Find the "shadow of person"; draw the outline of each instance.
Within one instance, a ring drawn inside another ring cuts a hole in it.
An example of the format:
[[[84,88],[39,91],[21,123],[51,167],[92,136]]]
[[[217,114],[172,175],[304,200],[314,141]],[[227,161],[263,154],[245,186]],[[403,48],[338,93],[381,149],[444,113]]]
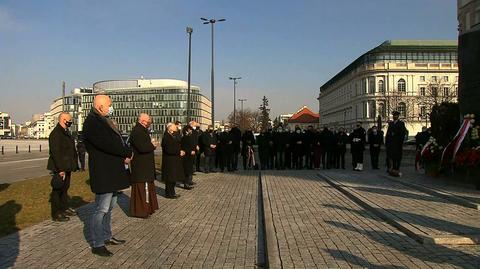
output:
[[[130,197],[128,196],[123,192],[119,192],[117,202],[118,205],[124,213],[125,215],[130,216],[129,209]]]
[[[165,190],[164,188],[158,186],[154,187],[156,188],[156,192],[158,196],[159,195],[163,197],[166,197]]]
[[[0,268],[8,268],[13,266],[19,254],[19,229],[16,223],[16,215],[22,210],[22,205],[18,204],[15,200],[10,200],[0,206]]]

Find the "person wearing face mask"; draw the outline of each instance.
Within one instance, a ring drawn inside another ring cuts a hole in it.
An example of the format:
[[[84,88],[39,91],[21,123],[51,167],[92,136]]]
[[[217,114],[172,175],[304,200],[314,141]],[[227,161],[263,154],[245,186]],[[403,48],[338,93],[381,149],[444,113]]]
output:
[[[130,166],[131,172],[131,186],[130,209],[130,215],[134,217],[143,218],[147,218],[155,212],[158,208],[158,203],[156,195],[156,191],[154,181],[156,179],[154,153],[155,150],[158,146],[158,142],[151,138],[149,130],[152,123],[152,121],[149,115],[144,113],[141,113],[138,118],[138,122],[131,131],[129,140],[133,151],[134,157],[131,162]]]
[[[51,171],[54,176],[60,177],[62,182],[61,186],[52,183],[51,202],[51,207],[52,219],[55,221],[68,221],[70,216],[75,215],[75,211],[68,207],[68,190],[70,186],[71,172],[78,170],[77,153],[75,147],[75,142],[68,129],[72,124],[71,114],[63,112],[59,116],[59,122],[49,135],[49,156],[47,169]]]
[[[91,233],[92,239],[92,253],[96,255],[108,257],[114,255],[106,247],[106,245],[117,245],[124,244],[126,240],[121,240],[113,237],[111,227],[112,210],[116,204],[118,196],[120,191],[129,187],[129,175],[125,169],[125,165],[130,163],[132,157],[132,151],[127,146],[122,138],[121,134],[110,117],[113,115],[112,101],[107,95],[96,95],[93,101],[93,107],[85,120],[83,127],[83,138],[89,155],[88,164],[90,179],[90,187],[95,196],[94,211],[92,217]]]
[[[181,141],[178,140],[177,133],[177,125],[173,123],[168,123],[167,128],[162,140],[162,167],[161,165],[162,173],[162,179],[165,183],[165,197],[169,199],[176,199],[181,196],[175,193],[176,182],[182,182],[185,177],[182,158],[187,154],[182,150],[181,145]]]
[[[216,151],[217,143],[217,138],[212,125],[209,125],[206,132],[202,133],[200,141],[203,149],[205,160],[204,169],[204,173],[207,173],[214,172],[215,160]]]
[[[299,170],[303,168],[303,163],[304,143],[304,135],[301,130],[299,126],[295,126],[295,132],[292,136],[290,145],[293,145],[293,154],[292,169],[295,169]]]
[[[362,127],[361,122],[357,122],[356,129],[352,132],[351,137],[351,148],[352,160],[353,170],[358,171],[362,171],[363,169],[363,153],[365,148],[366,138],[366,132],[364,128]]]
[[[370,131],[368,135],[368,142],[370,147],[370,151],[371,165],[372,169],[379,169],[378,162],[379,164],[379,155],[381,147],[383,143],[383,132],[378,130],[377,126],[373,126]]]
[[[188,124],[183,131],[183,135],[181,141],[181,149],[185,152],[185,156],[182,159],[183,162],[184,180],[183,179],[184,189],[189,190],[193,188],[193,173],[194,163],[196,152],[195,136],[193,132],[193,128]]]
[[[400,112],[396,111],[392,111],[393,121],[388,122],[388,126],[387,133],[385,139],[386,150],[387,154],[387,165],[388,173],[392,176],[401,176],[399,169],[402,157],[403,145],[407,132],[404,121],[399,120]]]

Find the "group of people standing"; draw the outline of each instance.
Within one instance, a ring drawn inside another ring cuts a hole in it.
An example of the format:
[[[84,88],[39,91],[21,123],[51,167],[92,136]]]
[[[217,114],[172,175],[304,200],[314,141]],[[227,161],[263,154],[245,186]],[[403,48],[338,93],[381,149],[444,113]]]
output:
[[[116,124],[110,117],[113,113],[112,101],[107,95],[98,95],[94,98],[93,107],[84,122],[82,136],[76,148],[75,142],[68,129],[72,124],[71,114],[65,112],[60,114],[58,124],[49,136],[50,153],[48,168],[52,173],[52,218],[56,221],[68,221],[69,217],[76,214],[75,210],[68,207],[68,190],[70,185],[71,173],[79,169],[78,160],[80,154],[80,170],[85,168],[85,150],[88,154],[88,165],[91,189],[95,196],[95,203],[90,228],[92,239],[92,253],[102,256],[112,256],[105,246],[124,244],[125,240],[118,239],[112,235],[111,224],[112,211],[122,190],[131,187],[130,208],[130,216],[148,219],[158,208],[156,180],[155,151],[160,145],[162,152],[161,179],[165,184],[165,198],[175,199],[181,196],[175,193],[175,188],[178,183],[183,183],[183,188],[189,190],[193,188],[193,175],[195,171],[207,173],[222,171],[234,172],[238,170],[240,154],[244,169],[289,169],[340,168],[345,169],[345,156],[347,144],[351,145],[354,170],[363,171],[363,153],[367,139],[367,133],[359,123],[352,133],[348,135],[342,127],[337,132],[326,127],[322,131],[316,130],[311,126],[303,132],[297,125],[294,133],[280,128],[274,132],[270,129],[255,136],[252,130],[246,130],[243,134],[238,127],[226,128],[222,131],[217,131],[210,125],[205,132],[201,130],[199,123],[192,121],[182,129],[180,122],[168,123],[161,144],[150,136],[152,121],[149,115],[141,113],[129,136],[128,142],[124,140]],[[393,175],[398,174],[401,157],[402,146],[406,131],[404,124],[398,118],[399,113],[393,112],[394,120],[389,123],[386,140],[388,171]],[[378,169],[378,157],[383,140],[383,133],[374,126],[368,133],[368,141],[370,148],[372,168]],[[259,163],[254,156],[259,156]]]

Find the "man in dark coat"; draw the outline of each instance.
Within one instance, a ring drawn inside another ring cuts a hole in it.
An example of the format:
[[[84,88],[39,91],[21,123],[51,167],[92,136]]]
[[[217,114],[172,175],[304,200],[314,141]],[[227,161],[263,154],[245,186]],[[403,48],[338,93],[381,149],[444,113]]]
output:
[[[402,157],[403,145],[407,131],[405,125],[403,121],[399,120],[400,113],[397,111],[392,112],[393,117],[393,121],[389,122],[387,132],[385,139],[385,143],[388,161],[387,165],[388,169],[388,173],[393,176],[401,176],[399,171]]]
[[[245,132],[242,136],[242,153],[241,151],[243,162],[243,166],[244,170],[247,170],[247,168],[251,168],[254,166],[255,162],[254,152],[255,138],[252,130],[249,129],[245,131]]]
[[[168,123],[166,132],[165,132],[163,137],[161,147],[162,145],[162,179],[165,183],[165,194],[166,198],[172,199],[176,199],[181,196],[175,193],[175,186],[177,181],[183,182],[185,176],[183,166],[182,157],[185,156],[185,152],[181,148],[181,142],[178,138],[178,131],[177,126],[173,123]]]
[[[353,170],[358,171],[362,171],[363,169],[363,155],[365,147],[366,139],[366,132],[364,128],[362,126],[361,122],[357,122],[356,127],[352,133],[351,136],[351,148],[352,160]]]
[[[307,130],[305,132],[305,143],[304,147],[305,153],[304,151],[305,159],[305,165],[307,169],[313,169],[314,155],[315,137],[315,133],[312,125],[308,125]]]
[[[295,133],[292,134],[291,141],[292,151],[293,155],[292,160],[292,168],[295,169],[299,170],[303,168],[304,143],[304,135],[301,130],[299,126],[295,126]]]
[[[235,125],[234,125],[230,131],[233,144],[232,143],[233,151],[232,168],[234,171],[238,170],[239,155],[241,150],[241,145],[242,134],[240,129]]]
[[[293,132],[291,129],[290,131],[288,127],[284,134],[285,136],[285,168],[288,169],[292,169],[292,163],[293,145],[291,144]]]
[[[207,173],[214,172],[215,160],[217,141],[216,134],[214,134],[213,127],[212,125],[209,125],[207,131],[202,134],[200,139],[201,143],[201,147],[203,148],[203,151],[205,158],[204,172]]]
[[[109,116],[113,115],[113,109],[111,99],[105,95],[98,95],[94,98],[92,111],[88,115],[84,123],[83,130],[83,135],[89,157],[89,169],[91,190],[95,193],[95,208],[91,227],[93,245],[92,252],[97,255],[104,256],[114,255],[106,249],[105,245],[114,245],[126,243],[125,241],[114,238],[111,231],[111,218],[112,210],[117,201],[118,191],[129,187],[129,176],[124,165],[129,163],[132,157],[132,152],[125,144],[119,131],[114,125]]]
[[[285,148],[287,143],[288,143],[286,134],[282,127],[279,127],[276,132],[273,133],[273,142],[275,146],[276,151],[276,155],[275,158],[276,162],[275,164],[276,168],[280,170],[284,170],[285,168]]]
[[[379,164],[379,155],[381,148],[382,143],[383,145],[383,132],[380,130],[378,130],[377,126],[373,126],[369,132],[368,135],[368,142],[370,147],[370,151],[371,165],[372,169],[379,169],[378,162]]]
[[[260,166],[261,170],[264,170],[268,168],[268,143],[266,137],[266,132],[264,131],[262,131],[258,136],[257,138],[258,150],[260,162]]]
[[[195,136],[193,132],[193,128],[189,125],[184,128],[181,143],[181,147],[185,154],[183,158],[184,179],[183,182],[185,189],[189,190],[193,188],[193,172],[194,163],[196,152],[196,148],[197,146],[195,140]]]
[[[134,157],[131,161],[130,165],[131,171],[131,186],[130,209],[130,215],[134,217],[147,218],[155,212],[158,208],[158,204],[154,180],[156,180],[154,152],[158,145],[158,142],[150,137],[149,129],[152,123],[150,116],[144,113],[141,113],[138,118],[138,122],[132,130],[129,137],[130,144],[133,150]]]
[[[338,168],[345,169],[345,160],[346,146],[349,142],[349,138],[343,127],[341,127],[336,135],[336,140],[337,154],[338,152],[335,168]]]
[[[80,169],[81,171],[85,171],[85,162],[86,148],[82,138],[80,134],[80,136],[79,139],[78,139],[76,147],[78,156],[78,159],[80,163]]]
[[[270,127],[267,131],[265,136],[267,149],[267,169],[273,169],[275,168],[276,148],[277,145],[275,144],[274,139],[273,132],[271,128]]]
[[[195,166],[195,171],[201,172],[200,171],[200,167],[201,155],[203,151],[203,148],[201,144],[201,136],[203,132],[200,128],[200,124],[199,123],[195,121],[191,121],[189,125],[192,127],[194,139],[196,155],[195,156],[195,162],[194,160]],[[195,185],[194,181],[190,182],[194,185]]]
[[[78,158],[76,153],[74,140],[68,130],[72,123],[70,114],[65,112],[64,112],[59,115],[59,121],[56,127],[52,131],[49,136],[49,155],[47,169],[51,171],[54,176],[59,176],[62,180],[62,184],[61,188],[56,189],[52,183],[51,202],[51,207],[52,219],[55,221],[67,221],[70,219],[65,215],[75,216],[75,211],[68,207],[68,190],[70,185],[71,173],[78,169]]]

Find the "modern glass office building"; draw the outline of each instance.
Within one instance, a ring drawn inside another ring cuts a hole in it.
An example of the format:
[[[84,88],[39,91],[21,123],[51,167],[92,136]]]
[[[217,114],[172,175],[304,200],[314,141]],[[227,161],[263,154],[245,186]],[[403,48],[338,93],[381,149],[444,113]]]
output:
[[[155,137],[160,137],[163,133],[168,122],[182,121],[183,125],[187,123],[187,82],[179,80],[167,79],[143,79],[123,80],[110,80],[97,82],[93,84],[93,94],[82,95],[82,102],[83,117],[87,116],[93,105],[93,99],[95,95],[100,93],[108,95],[112,99],[114,111],[112,118],[117,123],[119,128],[122,133],[128,134],[137,121],[137,118],[140,113],[147,113],[152,117],[153,123],[152,127]],[[211,120],[211,101],[200,93],[200,88],[196,86],[191,86],[191,119],[200,123],[204,130]]]

